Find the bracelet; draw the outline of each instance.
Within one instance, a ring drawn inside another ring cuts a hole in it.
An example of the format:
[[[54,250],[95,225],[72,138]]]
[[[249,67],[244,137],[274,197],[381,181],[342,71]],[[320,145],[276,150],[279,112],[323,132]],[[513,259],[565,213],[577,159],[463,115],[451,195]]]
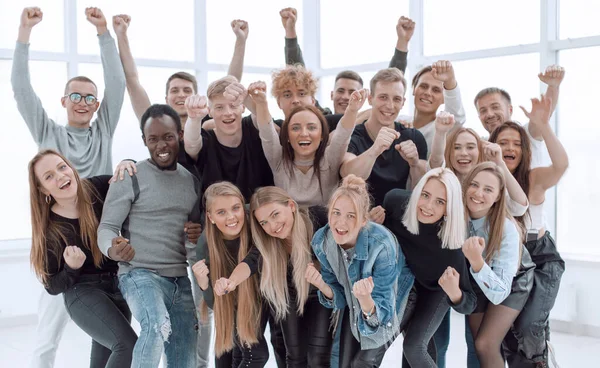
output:
[[[367,313],[366,314],[363,310],[362,313],[364,318],[367,319],[371,318],[375,311],[375,305],[373,305],[373,306],[369,312]]]

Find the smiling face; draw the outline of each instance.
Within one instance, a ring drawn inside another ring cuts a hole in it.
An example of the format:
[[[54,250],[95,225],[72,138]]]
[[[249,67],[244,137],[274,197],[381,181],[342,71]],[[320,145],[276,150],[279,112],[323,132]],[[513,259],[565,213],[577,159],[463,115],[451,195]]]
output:
[[[430,71],[420,76],[416,86],[413,90],[415,109],[421,113],[430,114],[435,114],[440,106],[440,105],[444,103],[443,90],[443,82],[436,80],[432,75]]]
[[[340,78],[335,82],[334,89],[331,93],[331,98],[334,104],[334,114],[344,114],[349,102],[351,94],[355,91],[362,89],[362,85],[357,81],[352,79],[344,78]]]
[[[268,203],[256,209],[253,214],[258,222],[266,233],[269,236],[280,239],[288,239],[291,235],[294,223],[294,215],[295,207],[294,203],[291,201],[286,204],[275,202]]]
[[[229,196],[219,196],[213,199],[209,209],[207,210],[209,219],[222,233],[224,239],[229,240],[235,239],[239,237],[245,221],[245,208],[239,197],[227,195]]]
[[[497,176],[493,173],[489,171],[481,171],[472,180],[466,192],[466,204],[469,211],[469,216],[474,219],[478,219],[487,215],[494,204],[499,198],[501,184]]]
[[[301,87],[297,87],[294,85],[289,85],[282,91],[280,95],[276,97],[278,106],[280,107],[283,112],[285,117],[288,117],[295,107],[302,106],[314,105],[315,101],[314,97],[310,95],[308,88]]]
[[[510,172],[514,174],[514,172],[521,162],[523,157],[521,136],[517,130],[510,128],[506,128],[499,133],[497,139],[497,143],[502,149],[503,158],[506,165]]]
[[[98,101],[91,105],[87,105],[84,98],[83,98],[77,103],[72,102],[69,97],[62,97],[61,102],[63,107],[65,107],[67,111],[67,116],[69,124],[78,127],[82,127],[89,126],[91,120],[94,114],[98,109],[100,102]],[[97,90],[94,84],[88,82],[72,80],[67,87],[65,95],[67,96],[73,93],[79,93],[82,97],[92,95],[97,97]]]
[[[404,103],[404,86],[400,81],[396,82],[388,82],[380,81],[375,84],[375,88],[368,97],[369,103],[372,107],[371,118],[378,122],[381,125],[388,127],[393,127],[396,119]]]
[[[294,151],[294,155],[295,159],[304,160],[313,160],[316,152],[322,141],[322,125],[320,119],[311,111],[305,110],[295,113],[291,118],[288,125],[288,139],[291,146]]]
[[[479,158],[479,153],[478,140],[470,133],[465,131],[459,134],[457,137],[453,147],[449,148],[452,149],[451,160],[451,166],[459,176],[465,176],[471,171],[474,166],[478,164]]]
[[[183,132],[178,130],[176,123],[170,116],[166,115],[148,118],[145,124],[143,134],[144,142],[149,151],[151,159],[160,170],[176,170],[179,151],[179,143],[183,136]]]
[[[480,121],[484,127],[490,134],[498,127],[511,118],[512,112],[512,107],[504,97],[499,93],[492,93],[484,96],[479,99],[476,104]]]
[[[332,204],[328,220],[331,231],[336,242],[339,246],[353,247],[356,243],[358,235],[361,229],[366,223],[366,219],[359,219],[355,203],[346,195],[342,195]]]
[[[173,78],[169,83],[167,94],[165,98],[166,103],[174,109],[181,116],[187,116],[187,111],[184,105],[186,98],[194,94],[194,87],[193,83],[187,80],[178,78]]]
[[[244,106],[241,104],[237,105],[222,95],[211,97],[209,103],[209,112],[215,122],[216,128],[220,134],[228,136],[241,134],[242,130],[241,122],[242,120],[242,115],[244,111]]]
[[[440,180],[433,178],[428,180],[423,189],[417,203],[417,217],[418,221],[424,224],[432,224],[437,222],[444,216],[446,215],[447,201],[447,193],[445,185]]]
[[[56,155],[52,154],[48,154],[41,158],[34,166],[34,172],[40,186],[40,190],[46,195],[50,195],[56,200],[66,200],[76,198],[78,185],[73,170],[63,159]]]

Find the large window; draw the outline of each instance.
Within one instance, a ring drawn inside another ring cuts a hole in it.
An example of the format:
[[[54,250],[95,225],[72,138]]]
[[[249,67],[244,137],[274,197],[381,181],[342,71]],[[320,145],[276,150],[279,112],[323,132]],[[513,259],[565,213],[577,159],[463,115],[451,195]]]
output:
[[[361,74],[366,88],[376,71],[387,66],[396,45],[396,24],[401,15],[409,16],[418,23],[409,48],[407,80],[420,68],[443,56],[453,62],[467,115],[467,125],[485,135],[472,100],[481,88],[496,86],[506,89],[513,98],[513,119],[524,123],[527,119],[518,106],[530,107],[530,98],[537,96],[547,88],[537,78],[537,73],[558,60],[567,70],[557,111],[552,122],[570,157],[570,168],[556,190],[548,192],[547,216],[563,253],[600,253],[588,232],[594,228],[593,208],[600,207],[600,193],[594,185],[599,179],[600,168],[592,148],[600,138],[600,129],[590,109],[598,100],[597,86],[600,81],[594,72],[596,60],[600,59],[600,32],[597,27],[600,5],[594,1],[576,0],[482,2],[475,0],[443,1],[371,0],[366,7],[342,0],[303,0],[250,2],[246,1],[180,0],[167,6],[141,1],[98,0],[93,5],[101,8],[106,15],[112,35],[112,15],[123,13],[131,15],[132,21],[128,32],[132,51],[137,60],[140,80],[154,103],[164,102],[166,78],[174,72],[184,70],[198,76],[200,93],[205,93],[208,82],[225,75],[234,50],[235,37],[229,24],[234,18],[249,21],[243,84],[263,79],[270,88],[272,71],[284,65],[284,30],[279,15],[281,8],[289,6],[298,9],[297,34],[308,66],[319,79],[318,99],[323,106],[332,107],[330,96],[336,73],[349,68]],[[38,0],[36,4],[45,12],[43,22],[35,27],[31,36],[30,59],[31,81],[49,116],[60,124],[66,124],[66,114],[60,102],[66,80],[78,74],[89,76],[97,83],[102,98],[104,83],[95,28],[85,19],[84,10],[88,4],[77,1]],[[23,3],[9,0],[0,0],[0,22],[4,25],[0,37],[0,92],[7,129],[0,137],[0,155],[6,158],[7,177],[0,188],[0,203],[5,211],[0,211],[0,250],[4,239],[30,238],[27,163],[36,151],[36,146],[14,102],[10,79],[13,54]],[[126,93],[121,118],[114,138],[113,159],[115,165],[123,158],[144,159],[148,155],[140,137],[139,125]],[[413,114],[412,89],[406,91],[407,102],[401,114]],[[268,98],[273,117],[283,117],[274,99]]]

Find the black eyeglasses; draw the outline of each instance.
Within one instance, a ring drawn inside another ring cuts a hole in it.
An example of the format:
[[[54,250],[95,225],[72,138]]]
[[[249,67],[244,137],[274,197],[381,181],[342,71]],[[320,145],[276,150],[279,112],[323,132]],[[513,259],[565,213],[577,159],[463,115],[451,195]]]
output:
[[[86,105],[93,105],[99,100],[94,95],[90,95],[82,96],[80,93],[74,92],[70,94],[63,97],[69,97],[70,101],[76,104],[80,102],[83,98],[85,101]]]

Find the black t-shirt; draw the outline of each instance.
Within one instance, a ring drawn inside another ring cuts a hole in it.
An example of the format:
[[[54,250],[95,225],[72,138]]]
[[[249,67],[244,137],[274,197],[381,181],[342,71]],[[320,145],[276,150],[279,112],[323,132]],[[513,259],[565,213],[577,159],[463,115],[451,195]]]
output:
[[[179,146],[178,163],[186,169],[191,173],[201,182],[201,178],[197,168],[193,159],[186,153],[183,141],[180,141]]]
[[[56,223],[61,229],[67,240],[68,244],[66,244],[61,240],[47,239],[47,270],[50,276],[46,288],[48,292],[55,295],[64,292],[69,289],[78,282],[80,275],[112,272],[116,274],[118,270],[118,264],[106,257],[103,257],[103,262],[99,269],[95,267],[91,251],[85,246],[80,234],[80,227],[78,219],[69,219],[50,211],[50,221]],[[97,197],[94,193],[92,196],[94,213],[99,223],[100,221],[104,202],[109,186],[110,175],[103,175],[85,179],[93,185],[97,192]],[[81,268],[74,270],[69,267],[64,260],[63,253],[66,246],[77,246],[82,250],[86,257],[85,261]],[[50,242],[57,242],[59,252],[56,254],[50,251]]]
[[[242,141],[238,147],[227,147],[219,143],[214,131],[201,131],[203,143],[196,165],[199,173],[202,178],[202,194],[210,184],[220,181],[230,181],[238,187],[248,202],[256,188],[274,185],[273,175],[264,154],[258,130],[253,126],[251,116],[242,118]]]
[[[403,217],[411,195],[410,191],[397,189],[389,192],[385,197],[383,205],[386,211],[386,216],[384,224],[397,237],[409,267],[415,276],[416,281],[428,290],[441,291],[438,281],[448,266],[453,267],[460,275],[459,285],[461,290],[468,292],[472,291],[466,261],[461,249],[442,249],[442,241],[437,237],[444,219],[432,224],[419,223],[419,234],[415,235],[409,232],[402,222]]]
[[[395,148],[396,145],[404,141],[412,140],[416,146],[419,154],[419,159],[427,159],[427,145],[422,133],[415,129],[409,129],[396,122],[394,128],[401,134],[399,138],[395,140],[388,150],[384,151],[376,160],[374,164],[370,175],[366,182],[369,184],[369,191],[373,198],[373,206],[382,205],[384,197],[390,190],[398,188],[405,189],[407,181],[410,175],[410,167]],[[364,124],[360,124],[355,126],[347,151],[358,156],[368,150],[374,143],[368,133]]]
[[[324,116],[327,122],[329,129],[330,132],[336,129],[337,126],[343,114],[329,114]],[[274,123],[280,127],[281,128],[283,124],[284,120],[282,119],[274,119]]]

